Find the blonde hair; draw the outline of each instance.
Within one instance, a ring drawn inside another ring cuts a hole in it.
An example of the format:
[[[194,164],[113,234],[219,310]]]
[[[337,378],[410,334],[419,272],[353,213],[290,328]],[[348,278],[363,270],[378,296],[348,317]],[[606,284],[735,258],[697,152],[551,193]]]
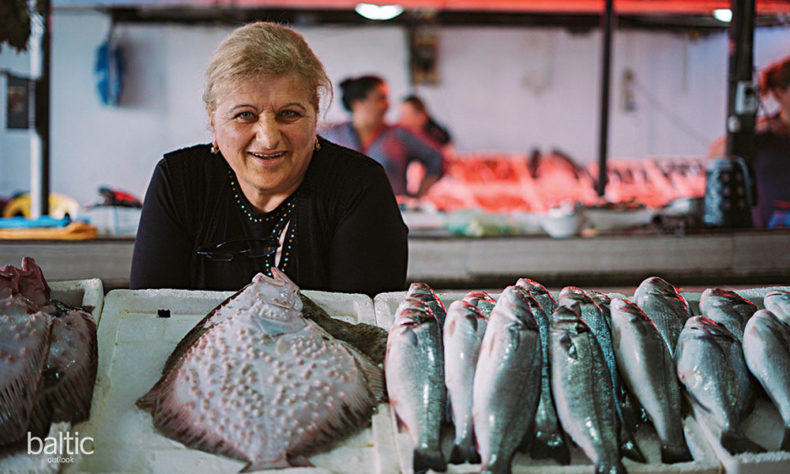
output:
[[[331,82],[324,69],[323,65],[300,34],[289,28],[275,23],[259,21],[236,28],[222,41],[212,56],[206,71],[206,82],[202,98],[210,115],[216,110],[218,95],[223,86],[261,77],[293,74],[302,79],[307,87],[312,91],[312,104],[318,113],[320,98],[327,96],[331,99],[333,91]]]

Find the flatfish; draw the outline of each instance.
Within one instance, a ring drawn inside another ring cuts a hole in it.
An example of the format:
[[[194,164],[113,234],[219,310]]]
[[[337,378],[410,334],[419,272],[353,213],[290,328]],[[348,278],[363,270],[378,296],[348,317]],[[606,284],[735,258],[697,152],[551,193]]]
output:
[[[16,444],[23,438],[28,429],[40,383],[42,372],[47,360],[52,323],[52,318],[38,309],[30,300],[19,294],[13,294],[9,287],[0,288],[0,449]]]
[[[444,471],[447,465],[441,450],[441,428],[446,406],[446,395],[444,369],[444,354],[441,341],[441,329],[431,308],[423,300],[406,296],[396,311],[394,323],[389,332],[384,367],[389,400],[396,417],[399,428],[405,428],[413,443],[413,469],[416,474],[429,470]]]
[[[704,416],[705,420],[718,430],[721,445],[733,454],[748,452],[763,452],[762,448],[747,438],[743,433],[741,423],[745,415],[746,408],[753,396],[749,371],[746,365],[741,345],[725,326],[715,322],[704,316],[695,316],[688,319],[678,339],[676,361],[678,378],[685,388],[698,412]]]
[[[780,446],[781,450],[790,451],[790,322],[784,321],[767,309],[763,309],[756,312],[747,323],[744,334],[743,347],[746,364],[751,372],[757,379],[763,387],[782,417],[784,428],[783,436]]]
[[[279,468],[308,464],[304,456],[366,425],[377,404],[384,396],[382,370],[353,347],[334,338],[316,324],[301,315],[302,306],[298,287],[282,272],[273,268],[273,279],[258,273],[251,283],[210,312],[179,344],[167,362],[162,376],[150,391],[137,401],[137,406],[152,413],[154,425],[164,434],[192,448],[223,455],[246,462],[245,470]]]
[[[528,433],[533,420],[540,396],[540,382],[542,361],[539,331],[528,302],[531,297],[527,291],[517,286],[508,286],[501,294],[491,314],[481,346],[473,385],[473,421],[483,472],[510,472],[513,455]]]
[[[479,463],[479,456],[475,448],[475,441],[472,420],[473,381],[481,343],[488,323],[485,314],[466,298],[454,301],[448,308],[443,333],[445,370],[445,382],[455,433],[453,447],[449,461],[453,463]]]
[[[732,291],[719,288],[708,288],[700,295],[700,308],[701,314],[712,320],[724,325],[741,343],[743,340],[743,335],[745,326],[747,322],[757,310],[756,305]]]

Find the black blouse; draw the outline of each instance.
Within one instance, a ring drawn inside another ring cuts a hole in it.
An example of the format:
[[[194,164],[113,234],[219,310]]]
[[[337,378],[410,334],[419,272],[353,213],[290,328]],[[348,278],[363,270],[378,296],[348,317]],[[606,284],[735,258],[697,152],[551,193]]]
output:
[[[404,289],[408,257],[407,231],[383,168],[372,159],[357,152],[320,139],[321,149],[315,152],[302,183],[289,200],[269,214],[249,213],[249,204],[236,189],[235,177],[222,155],[212,155],[208,145],[199,145],[166,154],[156,167],[145,198],[133,254],[130,284],[131,289],[162,288],[220,290],[238,290],[248,283],[257,272],[267,272],[271,257],[258,258],[256,252],[236,256],[229,262],[196,253],[229,240],[271,237],[275,220],[284,215],[289,224],[286,229],[278,266],[303,289],[373,294]],[[284,207],[292,203],[290,221]]]

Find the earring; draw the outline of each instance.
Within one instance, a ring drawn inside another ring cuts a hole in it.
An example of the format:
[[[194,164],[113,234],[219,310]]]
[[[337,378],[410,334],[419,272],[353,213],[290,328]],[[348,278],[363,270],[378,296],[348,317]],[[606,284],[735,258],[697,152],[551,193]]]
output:
[[[215,155],[219,153],[219,150],[213,143],[210,150],[211,154]]]
[[[318,139],[318,137],[316,137],[314,148],[315,151],[317,151],[321,149],[321,147],[320,143]]]

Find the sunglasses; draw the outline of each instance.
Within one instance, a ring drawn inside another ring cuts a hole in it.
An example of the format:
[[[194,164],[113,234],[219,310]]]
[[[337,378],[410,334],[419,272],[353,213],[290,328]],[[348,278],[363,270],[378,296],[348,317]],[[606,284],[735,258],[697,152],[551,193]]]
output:
[[[276,252],[279,245],[277,240],[270,238],[244,238],[224,241],[212,246],[199,248],[195,253],[210,260],[231,262],[238,256],[254,259],[259,258],[264,258]]]

